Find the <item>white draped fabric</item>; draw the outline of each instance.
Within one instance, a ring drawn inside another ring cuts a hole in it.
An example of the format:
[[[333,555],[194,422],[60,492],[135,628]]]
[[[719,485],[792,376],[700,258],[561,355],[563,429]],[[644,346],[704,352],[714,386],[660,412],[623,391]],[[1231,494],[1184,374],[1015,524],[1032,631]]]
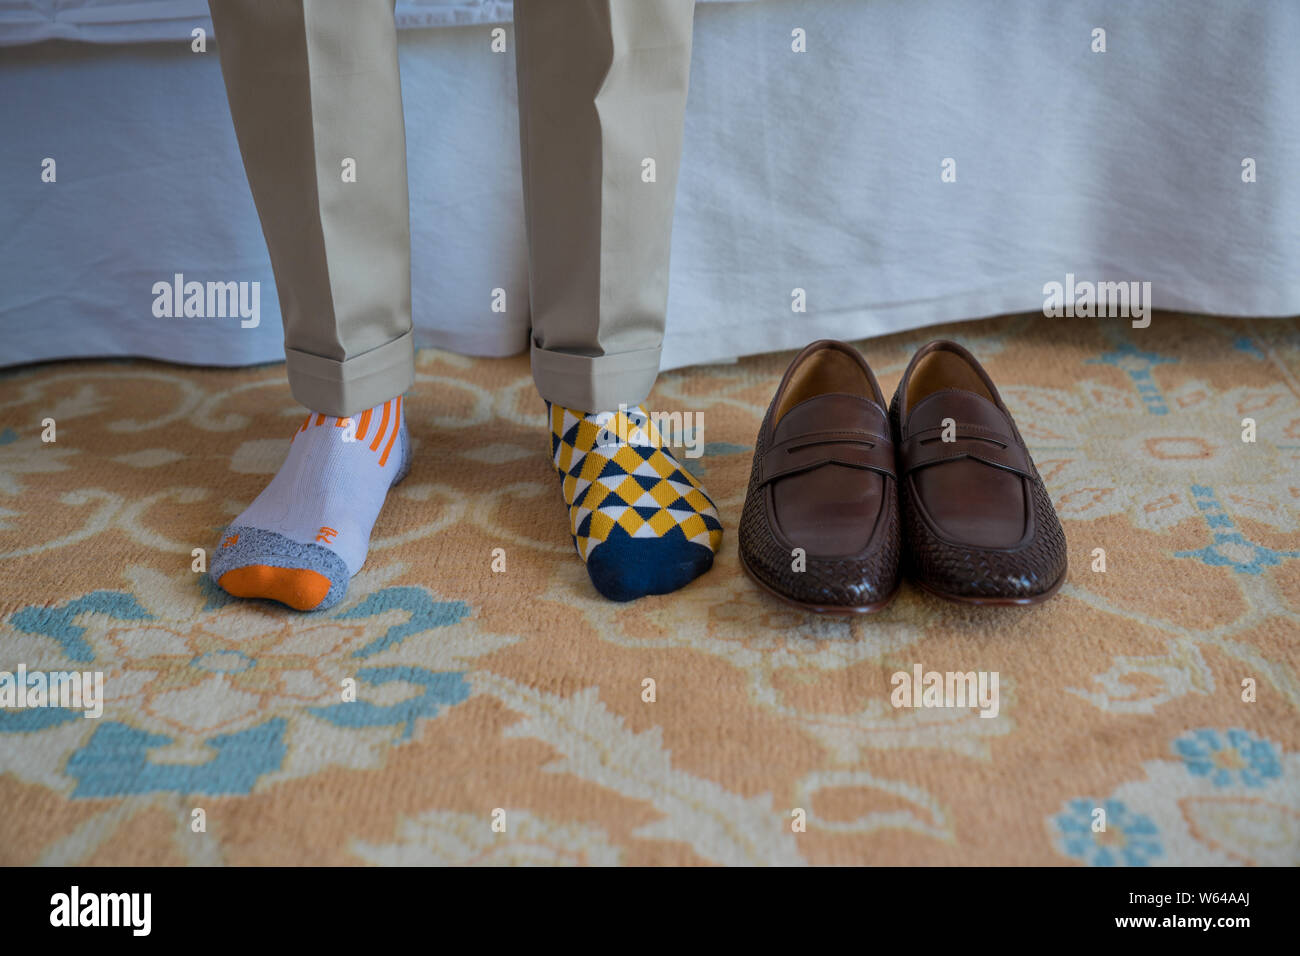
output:
[[[739,3],[700,1],[676,220],[664,368],[802,345],[817,337],[855,338],[947,321],[1041,309],[1051,282],[1149,282],[1155,308],[1249,316],[1300,314],[1300,4],[1292,0],[1145,0],[1138,2],[1023,0],[755,0]],[[191,30],[210,27],[205,3],[194,0],[0,0],[0,364],[87,355],[137,355],[187,363],[244,364],[282,358],[278,311],[269,261],[240,163],[215,52],[191,53]],[[398,4],[413,234],[413,297],[418,344],[478,354],[509,355],[526,347],[528,326],[513,57],[491,51],[491,30],[509,20],[510,3],[406,0]],[[260,320],[155,316],[153,287],[178,275],[187,281],[260,282]],[[57,163],[56,182],[42,182],[42,162]],[[495,289],[506,290],[506,311],[493,311]]]

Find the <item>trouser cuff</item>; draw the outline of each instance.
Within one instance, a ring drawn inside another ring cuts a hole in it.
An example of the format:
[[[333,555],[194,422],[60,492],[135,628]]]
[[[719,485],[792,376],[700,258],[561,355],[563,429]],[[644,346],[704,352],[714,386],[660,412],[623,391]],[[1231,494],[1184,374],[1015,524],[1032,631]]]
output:
[[[407,391],[414,381],[414,349],[412,332],[408,331],[399,338],[374,349],[341,361],[286,348],[287,374],[294,398],[312,412],[339,417],[347,417],[374,407]]]
[[[531,350],[532,372],[539,392],[545,400],[572,410],[588,412],[617,410],[620,404],[635,406],[646,399],[658,375],[661,347],[599,356],[585,356],[543,349],[533,343]]]

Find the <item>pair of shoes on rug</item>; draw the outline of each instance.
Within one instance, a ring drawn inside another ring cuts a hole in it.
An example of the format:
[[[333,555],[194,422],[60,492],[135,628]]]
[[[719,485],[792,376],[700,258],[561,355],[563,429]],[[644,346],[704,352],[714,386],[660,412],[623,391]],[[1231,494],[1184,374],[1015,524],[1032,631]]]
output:
[[[1036,604],[1050,597],[1063,583],[1067,562],[1065,538],[1052,503],[1011,415],[987,373],[967,350],[952,341],[933,341],[915,353],[886,412],[883,394],[869,366],[854,346],[823,339],[804,348],[787,369],[760,428],[739,533],[740,559],[751,577],[774,595],[808,610],[867,614],[882,609],[896,594],[903,571],[924,589],[949,600],[979,604]]]
[[[288,457],[270,483],[224,532],[209,569],[212,579],[231,596],[274,600],[300,611],[328,609],[343,598],[350,580],[366,561],[371,533],[387,495],[410,471],[411,443],[401,396],[351,418],[309,414],[291,440]],[[694,477],[679,464],[641,407],[612,413],[578,413],[548,403],[553,465],[559,473],[572,539],[598,592],[617,602],[674,591],[709,569],[721,541],[722,527],[715,507]]]

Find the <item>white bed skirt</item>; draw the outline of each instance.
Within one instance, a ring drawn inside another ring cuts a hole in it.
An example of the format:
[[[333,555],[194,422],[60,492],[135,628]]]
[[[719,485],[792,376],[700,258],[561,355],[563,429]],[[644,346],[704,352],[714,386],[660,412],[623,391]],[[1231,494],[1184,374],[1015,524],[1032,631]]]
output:
[[[856,338],[942,322],[1042,308],[1049,282],[1149,282],[1156,309],[1258,316],[1300,314],[1300,2],[1289,0],[1152,2],[759,0],[700,3],[676,218],[664,368],[804,345],[816,337]],[[215,51],[190,53],[189,30],[210,25],[202,2],[81,4],[0,1],[0,365],[76,356],[136,355],[186,363],[244,364],[282,359],[278,306],[267,255],[238,154]],[[490,51],[492,26],[508,19],[509,3],[399,3],[413,239],[413,301],[418,344],[476,354],[509,355],[526,347],[528,322],[513,57]],[[180,273],[188,282],[260,282],[260,320],[158,317],[153,288]],[[53,36],[104,42],[20,45]],[[55,159],[56,182],[41,181],[44,159]],[[506,290],[506,311],[493,311],[494,289]],[[1093,52],[1096,28],[1105,29],[1106,52]],[[806,53],[791,50],[796,30],[806,35]]]

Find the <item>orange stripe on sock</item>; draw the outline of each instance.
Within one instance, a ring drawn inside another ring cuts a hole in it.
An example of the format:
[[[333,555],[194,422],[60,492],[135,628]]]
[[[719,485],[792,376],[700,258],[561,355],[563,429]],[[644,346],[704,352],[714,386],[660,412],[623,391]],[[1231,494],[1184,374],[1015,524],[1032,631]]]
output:
[[[369,425],[372,413],[372,410],[365,410],[360,417],[356,435],[356,440],[361,441],[365,438]]]
[[[324,423],[326,416],[318,413],[315,423],[316,426],[320,426]]]
[[[385,448],[379,460],[380,467],[385,465],[395,441],[397,435],[400,428],[402,400],[400,395],[396,400],[393,428]]]
[[[384,436],[389,421],[391,400],[384,403],[379,429],[370,446],[371,451],[378,450]]]

